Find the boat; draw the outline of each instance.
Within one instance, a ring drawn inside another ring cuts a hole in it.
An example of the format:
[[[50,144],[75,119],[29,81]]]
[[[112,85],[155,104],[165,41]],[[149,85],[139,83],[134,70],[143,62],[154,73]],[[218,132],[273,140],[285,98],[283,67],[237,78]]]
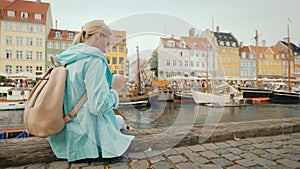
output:
[[[9,130],[0,130],[0,140],[4,139],[19,138],[24,138],[32,136],[30,135],[26,132],[26,129],[11,129]]]
[[[139,54],[139,49],[137,45],[137,69],[136,67],[137,72],[136,76],[137,88],[132,91],[127,91],[119,93],[119,106],[139,106],[146,107],[150,106],[153,102],[157,101],[159,96],[159,92],[158,88],[152,91],[151,92],[149,88],[142,88],[141,81],[140,71]]]
[[[259,87],[259,82],[258,78],[259,76],[258,72],[259,66],[258,47],[257,49],[258,43],[258,32],[256,29],[256,34],[254,38],[256,42],[256,46],[255,55],[254,53],[256,60],[256,87],[250,88],[252,87],[244,87],[246,88],[240,87],[239,89],[242,93],[243,91],[243,98],[254,101],[253,100],[252,98],[258,98],[262,99],[263,98],[267,98],[262,100],[268,100],[272,99],[273,94],[271,89],[266,89]]]
[[[8,110],[21,109],[25,109],[25,105],[28,97],[30,93],[31,89],[27,88],[23,88],[7,87],[0,87],[0,110]]]
[[[275,103],[300,103],[300,93],[298,92],[293,91],[291,85],[291,48],[290,37],[289,28],[289,24],[287,24],[287,30],[288,36],[287,40],[288,60],[288,74],[287,89],[285,90],[275,90],[272,92],[273,96],[272,102]]]
[[[191,90],[192,95],[194,100],[196,104],[209,105],[211,104],[216,105],[225,106],[225,103],[228,103],[233,102],[238,99],[242,97],[241,93],[232,86],[229,85],[224,82],[222,82],[218,84],[216,84],[215,79],[215,64],[216,58],[215,54],[216,50],[215,48],[216,40],[214,34],[214,26],[212,26],[213,27],[212,29],[211,52],[213,56],[212,57],[212,78],[211,89],[208,88],[209,84],[208,83],[208,49],[207,47],[206,64],[206,78],[205,83],[206,81],[206,87],[205,91],[203,91],[192,89]]]
[[[193,96],[190,90],[188,91],[178,91],[174,93],[173,100],[174,103],[195,103]]]

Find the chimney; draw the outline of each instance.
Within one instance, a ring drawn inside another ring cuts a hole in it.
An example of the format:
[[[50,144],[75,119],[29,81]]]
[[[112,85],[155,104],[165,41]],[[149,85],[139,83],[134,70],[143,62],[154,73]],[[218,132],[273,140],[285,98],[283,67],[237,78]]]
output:
[[[171,39],[174,39],[174,34],[172,34],[171,37]]]
[[[243,48],[243,42],[241,40],[240,44],[240,48]]]
[[[38,0],[36,1],[40,3],[41,1],[42,0]]]
[[[288,37],[285,37],[283,40],[283,41],[288,42]]]
[[[220,29],[218,25],[216,28],[216,32],[220,32]]]
[[[266,40],[262,40],[262,46],[265,47],[266,47]]]
[[[189,31],[189,37],[195,37],[195,28],[190,28]]]

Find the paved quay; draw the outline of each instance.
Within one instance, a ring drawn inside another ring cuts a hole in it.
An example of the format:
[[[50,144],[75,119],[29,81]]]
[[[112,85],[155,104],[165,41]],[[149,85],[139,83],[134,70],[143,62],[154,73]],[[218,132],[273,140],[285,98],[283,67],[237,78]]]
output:
[[[300,168],[300,132],[274,136],[260,137],[241,139],[237,139],[220,142],[199,144],[190,146],[184,146],[170,149],[165,151],[149,150],[138,153],[130,153],[118,158],[112,159],[100,159],[73,163],[69,163],[66,161],[57,161],[49,163],[41,163],[8,168],[13,169],[98,169],[151,169],[192,169],[196,168],[213,169],[223,168],[234,169],[241,169],[245,168],[256,169],[268,168],[275,169],[279,169]]]

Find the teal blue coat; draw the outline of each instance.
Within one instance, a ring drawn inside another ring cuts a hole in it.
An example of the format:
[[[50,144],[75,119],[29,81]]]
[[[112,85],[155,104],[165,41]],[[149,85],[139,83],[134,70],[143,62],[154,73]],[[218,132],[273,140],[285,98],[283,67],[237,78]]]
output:
[[[98,158],[100,151],[103,158],[111,158],[120,156],[126,151],[134,137],[132,136],[122,134],[114,114],[113,109],[117,108],[118,102],[118,95],[116,91],[111,88],[113,75],[111,73],[108,67],[106,59],[103,53],[97,48],[96,48],[81,43],[71,47],[64,52],[57,58],[60,63],[67,66],[68,72],[66,82],[64,101],[64,112],[69,112],[86,90],[87,92],[87,100],[81,108],[73,121],[68,122],[63,130],[59,133],[48,138],[53,151],[58,158],[68,159],[68,161],[72,161],[89,158]]]

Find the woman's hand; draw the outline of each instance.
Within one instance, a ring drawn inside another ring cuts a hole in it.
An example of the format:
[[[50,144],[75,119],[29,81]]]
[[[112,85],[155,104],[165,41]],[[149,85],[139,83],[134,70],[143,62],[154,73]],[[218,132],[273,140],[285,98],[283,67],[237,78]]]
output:
[[[119,92],[121,91],[123,87],[126,82],[126,80],[124,76],[119,75],[115,75],[113,76],[112,89],[114,89],[118,92]]]

